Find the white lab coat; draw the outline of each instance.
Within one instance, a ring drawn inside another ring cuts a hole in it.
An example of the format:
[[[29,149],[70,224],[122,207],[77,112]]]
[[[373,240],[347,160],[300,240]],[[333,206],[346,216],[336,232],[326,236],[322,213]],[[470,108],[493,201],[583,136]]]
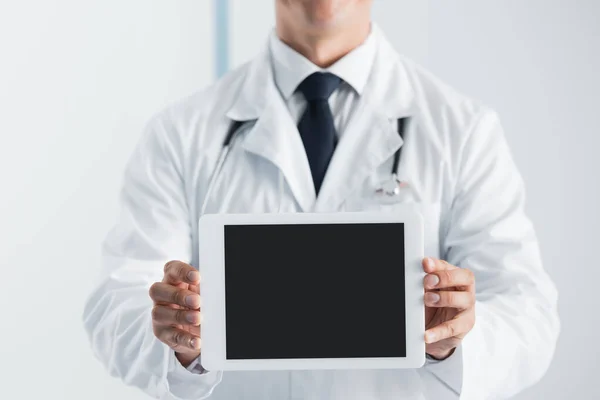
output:
[[[95,354],[110,373],[160,399],[269,400],[300,399],[386,400],[391,399],[457,398],[478,400],[509,397],[540,379],[551,361],[559,329],[556,288],[542,268],[535,232],[524,210],[524,186],[509,151],[496,113],[456,92],[412,62],[398,55],[385,39],[379,40],[373,70],[357,111],[340,140],[317,199],[303,145],[294,123],[275,85],[267,49],[249,63],[233,71],[208,88],[164,110],[151,121],[126,169],[119,220],[103,244],[103,279],[85,306],[84,321]],[[399,198],[399,203],[413,203],[422,209],[426,223],[426,254],[474,271],[477,281],[476,325],[451,358],[413,370],[227,372],[211,371],[203,375],[191,374],[177,362],[171,350],[154,338],[151,326],[151,301],[147,293],[151,284],[162,279],[164,262],[175,258],[198,266],[197,223],[210,179],[231,120],[257,120],[243,127],[206,201],[207,212],[250,213],[277,212],[317,212],[372,210],[393,213],[395,204],[381,204],[374,195],[375,188],[390,176],[393,152],[403,146],[398,178],[410,184]],[[396,130],[396,118],[411,116],[411,124],[403,142]]]

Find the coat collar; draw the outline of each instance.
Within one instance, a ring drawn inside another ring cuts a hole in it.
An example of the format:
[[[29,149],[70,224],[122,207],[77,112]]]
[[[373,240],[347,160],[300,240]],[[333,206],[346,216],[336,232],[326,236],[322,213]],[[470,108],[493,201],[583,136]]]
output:
[[[274,83],[274,79],[269,50],[268,45],[263,47],[259,54],[245,66],[245,75],[242,80],[240,88],[232,105],[225,115],[230,119],[238,121],[248,121],[258,119],[267,105],[267,100],[273,95]]]
[[[390,158],[403,143],[396,130],[396,119],[411,116],[414,108],[415,94],[405,65],[377,26],[372,24],[377,47],[372,69],[357,108],[335,151],[317,201],[312,181],[309,166],[300,136],[274,80],[271,58],[268,44],[246,68],[246,73],[236,98],[227,113],[228,118],[241,121],[258,120],[245,137],[241,145],[247,150],[269,160],[281,170],[298,203],[303,211],[331,211],[336,209],[374,169]]]

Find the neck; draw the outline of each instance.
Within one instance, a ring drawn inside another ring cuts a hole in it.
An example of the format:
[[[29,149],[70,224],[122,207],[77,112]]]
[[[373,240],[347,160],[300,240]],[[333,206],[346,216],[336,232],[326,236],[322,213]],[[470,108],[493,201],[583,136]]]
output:
[[[282,41],[305,57],[316,65],[322,68],[328,67],[362,44],[367,38],[371,28],[370,21],[366,19],[365,23],[357,24],[341,29],[324,32],[315,33],[300,29],[295,29],[291,24],[277,23],[276,28],[277,34]]]

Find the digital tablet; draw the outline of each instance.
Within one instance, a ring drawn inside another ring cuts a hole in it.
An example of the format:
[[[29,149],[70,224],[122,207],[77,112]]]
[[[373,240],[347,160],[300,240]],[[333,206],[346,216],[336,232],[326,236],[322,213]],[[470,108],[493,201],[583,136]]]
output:
[[[199,244],[201,312],[201,365],[208,370],[277,370],[417,368],[425,363],[424,324],[423,220],[416,209],[399,207],[392,213],[205,214],[199,221]]]

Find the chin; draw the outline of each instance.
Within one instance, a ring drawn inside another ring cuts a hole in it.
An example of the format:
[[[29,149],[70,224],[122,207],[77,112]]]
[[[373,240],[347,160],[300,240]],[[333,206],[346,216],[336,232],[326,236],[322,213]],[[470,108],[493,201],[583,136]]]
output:
[[[314,29],[325,30],[334,28],[343,21],[348,11],[349,6],[354,2],[351,0],[310,0],[305,3],[305,13],[308,24]]]
[[[339,21],[336,19],[323,19],[313,19],[309,20],[308,25],[310,30],[315,32],[319,31],[323,32],[324,31],[334,30],[336,27],[340,25]]]

